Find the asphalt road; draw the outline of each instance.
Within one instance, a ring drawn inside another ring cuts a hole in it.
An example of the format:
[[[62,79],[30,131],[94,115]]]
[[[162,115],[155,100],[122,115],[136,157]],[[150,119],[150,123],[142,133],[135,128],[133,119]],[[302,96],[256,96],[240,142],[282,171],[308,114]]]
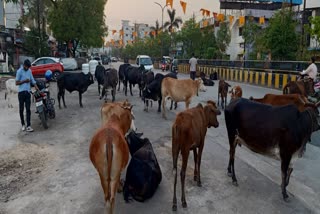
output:
[[[98,174],[89,159],[89,146],[91,138],[96,130],[100,125],[100,114],[99,110],[102,103],[98,97],[97,87],[95,82],[83,96],[84,109],[79,107],[77,93],[66,93],[66,103],[69,108],[57,110],[57,117],[49,122],[49,130],[44,130],[40,125],[36,114],[32,113],[32,122],[35,132],[31,133],[20,132],[17,106],[13,109],[7,109],[5,103],[1,99],[0,127],[2,131],[0,137],[0,172],[2,176],[0,180],[0,213],[20,214],[63,214],[86,213],[91,214],[104,213],[104,198]],[[283,202],[280,187],[281,178],[279,162],[253,153],[244,147],[237,147],[235,165],[239,187],[234,187],[226,172],[229,155],[228,141],[223,113],[218,118],[220,124],[218,128],[210,128],[207,134],[201,167],[202,187],[197,187],[192,177],[194,166],[193,157],[189,157],[186,180],[186,197],[188,208],[182,208],[180,200],[180,179],[178,179],[178,213],[202,214],[209,213],[320,213],[320,148],[313,145],[308,144],[306,155],[295,162],[293,171],[288,189],[291,199],[289,203]],[[152,143],[163,174],[163,179],[155,195],[149,200],[143,203],[137,202],[125,203],[121,194],[117,194],[116,203],[116,213],[126,214],[137,213],[171,213],[173,190],[173,182],[171,148],[171,126],[176,114],[185,109],[184,103],[179,103],[177,110],[167,111],[168,120],[162,119],[161,114],[157,113],[157,102],[150,108],[148,113],[143,111],[143,103],[138,96],[139,92],[137,86],[133,90],[134,95],[125,97],[122,89],[116,94],[116,100],[123,100],[127,98],[134,105],[135,122],[139,132],[144,132],[144,137],[148,137]],[[199,102],[204,103],[208,100],[217,100],[217,81],[214,87],[208,87],[207,92],[203,92],[193,99],[191,107],[196,106]],[[279,91],[240,84],[245,96],[261,97],[266,93],[282,93]],[[56,85],[52,83],[51,87],[52,95],[56,97]],[[312,143],[318,143],[317,137],[313,136]],[[179,74],[177,78],[187,78],[187,75]],[[117,68],[120,63],[114,63],[111,65]],[[0,98],[5,92],[0,91]]]

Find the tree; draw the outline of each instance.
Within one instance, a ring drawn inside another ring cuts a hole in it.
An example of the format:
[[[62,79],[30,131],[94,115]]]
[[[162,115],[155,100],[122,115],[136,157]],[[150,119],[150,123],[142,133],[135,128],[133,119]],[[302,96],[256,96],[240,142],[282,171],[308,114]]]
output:
[[[248,57],[250,56],[251,48],[253,44],[256,40],[258,36],[261,31],[261,29],[258,24],[257,24],[251,19],[249,19],[245,24],[243,28],[242,35],[242,36],[244,40],[245,54],[246,52]],[[248,59],[250,58],[245,58]]]
[[[155,37],[159,36],[158,35],[158,33],[161,29],[162,31],[162,29],[159,24],[158,19],[155,24],[155,26],[152,26],[149,28],[153,31],[155,31]],[[152,35],[151,31],[150,33],[150,37],[152,37],[153,39],[154,35]]]
[[[318,16],[312,17],[312,15],[309,19],[311,27],[310,25],[306,26],[306,29],[309,33],[311,37],[315,42],[316,51],[319,48],[320,44],[320,16]]]
[[[49,10],[49,15],[48,20],[51,28],[57,40],[61,41],[65,41],[68,45],[68,47],[74,55],[80,41],[84,47],[101,47],[103,44],[103,37],[107,35],[107,28],[105,25],[104,7],[107,1],[108,0],[76,0],[78,1],[70,0],[55,0],[55,6]]]
[[[217,39],[216,37],[217,46],[220,52],[220,57],[223,58],[223,54],[224,55],[229,44],[231,40],[230,29],[229,31],[228,23],[224,22],[221,22],[219,28],[218,32],[217,33]]]
[[[38,29],[36,28],[31,28],[31,30],[30,31],[26,33],[25,38],[24,47],[28,53],[37,58],[42,56],[46,56],[50,55],[50,49],[48,45],[48,37],[45,32],[41,31],[42,34],[39,38]]]
[[[296,53],[298,49],[299,44],[299,40],[298,36],[296,32],[297,21],[293,17],[293,12],[288,9],[283,9],[278,12],[274,14],[274,15],[270,20],[269,24],[265,30],[263,37],[264,42],[267,49],[271,51],[273,59],[282,60],[294,60],[296,57]]]
[[[173,32],[175,28],[179,29],[180,25],[181,24],[183,23],[182,19],[179,17],[175,17],[176,13],[176,10],[175,9],[171,10],[168,9],[167,11],[169,16],[169,21],[165,22],[163,27],[166,28],[168,28],[168,30],[171,34]]]

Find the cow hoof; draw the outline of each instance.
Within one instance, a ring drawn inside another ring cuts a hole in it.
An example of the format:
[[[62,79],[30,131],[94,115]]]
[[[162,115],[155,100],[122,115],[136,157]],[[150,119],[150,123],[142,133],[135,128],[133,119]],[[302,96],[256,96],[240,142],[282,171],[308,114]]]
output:
[[[200,187],[202,187],[202,183],[201,182],[197,182],[197,186]]]
[[[194,181],[197,181],[197,176],[194,176]]]
[[[238,185],[237,181],[233,181],[232,184],[237,187]]]
[[[232,177],[232,173],[231,172],[227,172],[227,175],[230,177]]]
[[[177,211],[177,205],[175,203],[172,207],[172,211]]]
[[[182,206],[183,208],[187,208],[187,203],[186,202],[182,202]]]

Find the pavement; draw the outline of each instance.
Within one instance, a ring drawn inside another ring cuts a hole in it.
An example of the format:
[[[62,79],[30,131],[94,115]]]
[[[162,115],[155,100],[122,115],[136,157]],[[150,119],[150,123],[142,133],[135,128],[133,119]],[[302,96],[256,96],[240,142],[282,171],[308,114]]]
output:
[[[77,93],[66,93],[66,101],[68,108],[57,110],[57,118],[49,122],[49,129],[45,130],[40,126],[38,116],[32,113],[32,122],[35,132],[31,133],[21,132],[16,102],[14,109],[8,109],[4,101],[0,101],[0,174],[0,210],[0,214],[28,214],[41,213],[46,214],[103,213],[104,209],[103,194],[98,175],[91,163],[88,156],[88,150],[91,138],[96,129],[100,126],[100,118],[99,109],[102,102],[98,98],[97,86],[95,82],[83,96],[84,109],[79,107]],[[197,187],[192,177],[194,166],[193,157],[189,157],[186,180],[186,197],[188,208],[182,208],[180,200],[180,178],[177,184],[178,213],[198,214],[217,213],[320,213],[320,153],[318,133],[312,135],[312,144],[307,144],[307,151],[303,157],[295,162],[293,166],[294,170],[288,188],[290,203],[283,202],[280,187],[281,179],[280,162],[254,153],[242,146],[236,150],[235,168],[238,180],[239,187],[233,186],[231,178],[227,176],[227,167],[229,156],[229,147],[223,113],[218,118],[220,124],[218,128],[210,128],[207,133],[201,167],[202,187]],[[143,103],[139,97],[137,86],[133,89],[134,96],[125,96],[121,89],[116,95],[116,100],[128,99],[134,106],[133,110],[136,118],[135,124],[139,132],[144,132],[144,137],[148,137],[152,143],[162,171],[163,179],[158,189],[152,198],[143,203],[137,202],[125,203],[121,194],[117,194],[116,201],[116,213],[126,214],[135,213],[171,213],[173,190],[173,182],[171,148],[171,125],[177,113],[185,109],[184,103],[179,103],[177,110],[167,111],[168,120],[162,119],[161,114],[157,113],[157,103],[153,104],[148,113],[143,111]],[[261,97],[268,93],[280,94],[281,91],[231,82],[232,86],[236,84],[242,87],[244,97]],[[191,107],[196,106],[199,102],[204,103],[208,100],[217,100],[217,80],[214,87],[208,87],[207,92],[202,92],[192,100]],[[56,96],[56,87],[54,83],[51,89],[54,98]],[[183,74],[178,74],[178,78],[189,78]],[[120,63],[111,63],[117,69]],[[5,93],[0,90],[0,98]],[[25,166],[33,166],[26,170]],[[2,163],[8,164],[3,168]],[[178,171],[181,165],[179,160]],[[36,168],[36,172],[31,171]]]

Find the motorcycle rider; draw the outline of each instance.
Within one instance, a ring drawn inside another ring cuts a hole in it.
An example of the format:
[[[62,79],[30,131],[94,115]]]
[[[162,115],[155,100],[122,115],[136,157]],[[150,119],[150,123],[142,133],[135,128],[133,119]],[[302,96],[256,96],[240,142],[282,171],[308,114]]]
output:
[[[30,123],[31,113],[30,107],[31,103],[31,95],[30,93],[31,89],[31,85],[30,83],[34,84],[34,87],[38,90],[35,79],[33,77],[31,70],[30,71],[31,64],[30,60],[26,59],[23,64],[18,70],[16,76],[16,83],[19,87],[18,99],[19,101],[19,110],[21,123],[22,127],[22,131],[32,132],[33,130]],[[25,126],[24,113],[24,105],[26,109],[27,123],[27,127]]]
[[[315,63],[315,58],[313,55],[311,58],[311,63],[306,70],[304,70],[301,72],[299,73],[302,75],[306,75],[314,81],[312,82],[315,82],[317,77],[317,67]]]

